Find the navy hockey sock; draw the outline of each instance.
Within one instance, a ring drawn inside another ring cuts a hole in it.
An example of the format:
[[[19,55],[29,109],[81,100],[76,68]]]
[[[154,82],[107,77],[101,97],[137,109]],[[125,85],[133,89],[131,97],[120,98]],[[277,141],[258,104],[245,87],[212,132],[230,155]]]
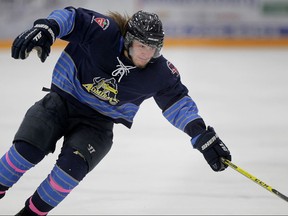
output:
[[[51,172],[48,176],[40,185],[32,196],[25,202],[25,207],[36,214],[41,215],[46,215],[51,210],[59,204],[79,183],[85,176],[88,172],[88,166],[85,160],[80,156],[71,148],[65,148],[60,154],[56,164]]]
[[[4,187],[3,185],[2,190],[0,185],[0,187],[0,199],[4,197],[6,193],[6,191],[8,188],[9,187]]]
[[[34,146],[23,141],[18,141],[14,143],[16,150],[27,160],[31,163],[35,164],[35,165],[39,163],[45,156],[45,153],[39,149]]]
[[[16,183],[21,177],[25,172],[31,168],[43,158],[41,152],[36,148],[24,142],[20,142],[22,143],[17,143],[14,145],[12,145],[8,152],[1,158],[0,163],[0,199],[5,196],[6,191]],[[29,158],[29,155],[33,155],[33,156]]]

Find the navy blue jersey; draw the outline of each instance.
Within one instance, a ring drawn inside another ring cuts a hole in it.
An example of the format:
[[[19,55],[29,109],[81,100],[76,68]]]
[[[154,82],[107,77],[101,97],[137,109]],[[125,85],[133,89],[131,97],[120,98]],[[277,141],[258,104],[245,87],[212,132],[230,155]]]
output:
[[[89,110],[92,114],[97,112],[111,119],[116,123],[121,123],[130,128],[141,103],[146,99],[153,97],[158,105],[162,110],[164,116],[176,127],[184,131],[193,137],[199,134],[205,130],[205,125],[203,120],[198,114],[197,106],[188,94],[188,90],[181,82],[179,72],[172,63],[162,56],[151,61],[145,68],[137,68],[124,54],[124,41],[118,25],[113,19],[105,15],[89,10],[81,8],[76,9],[71,7],[61,10],[53,11],[48,18],[54,20],[58,23],[60,30],[58,37],[69,42],[56,64],[53,74],[52,83],[52,90],[67,98],[70,101],[78,105],[80,109]]]

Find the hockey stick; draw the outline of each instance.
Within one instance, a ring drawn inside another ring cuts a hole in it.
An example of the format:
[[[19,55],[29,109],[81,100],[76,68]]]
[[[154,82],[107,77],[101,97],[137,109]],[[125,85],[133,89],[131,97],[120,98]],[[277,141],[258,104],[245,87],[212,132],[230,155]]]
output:
[[[246,177],[250,179],[254,182],[271,192],[287,202],[288,202],[288,197],[284,195],[275,189],[265,183],[259,179],[249,173],[238,166],[234,164],[230,161],[226,159],[222,158],[222,162],[232,168]]]

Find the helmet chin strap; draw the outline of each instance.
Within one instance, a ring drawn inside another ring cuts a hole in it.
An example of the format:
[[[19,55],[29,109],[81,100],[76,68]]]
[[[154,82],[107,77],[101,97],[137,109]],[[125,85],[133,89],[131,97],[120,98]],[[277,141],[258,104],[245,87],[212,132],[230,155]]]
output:
[[[133,54],[133,50],[131,49],[133,49],[131,45],[130,45],[127,51],[128,56],[131,61],[133,62],[133,60],[131,54],[132,52]]]
[[[126,57],[134,64],[132,57],[130,53],[132,49],[131,45],[127,50],[125,47],[124,52],[125,57]]]

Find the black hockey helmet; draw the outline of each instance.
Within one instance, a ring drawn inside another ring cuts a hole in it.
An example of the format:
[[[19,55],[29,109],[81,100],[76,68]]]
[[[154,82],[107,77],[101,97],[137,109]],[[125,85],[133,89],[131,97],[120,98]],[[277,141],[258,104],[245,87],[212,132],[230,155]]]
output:
[[[164,33],[162,23],[157,14],[141,11],[136,12],[128,21],[125,37],[125,41],[124,43],[126,50],[127,48],[128,51],[134,38],[142,43],[143,43],[156,48],[156,51],[154,55],[154,59],[160,56],[160,50],[162,49],[163,45],[164,37]]]

